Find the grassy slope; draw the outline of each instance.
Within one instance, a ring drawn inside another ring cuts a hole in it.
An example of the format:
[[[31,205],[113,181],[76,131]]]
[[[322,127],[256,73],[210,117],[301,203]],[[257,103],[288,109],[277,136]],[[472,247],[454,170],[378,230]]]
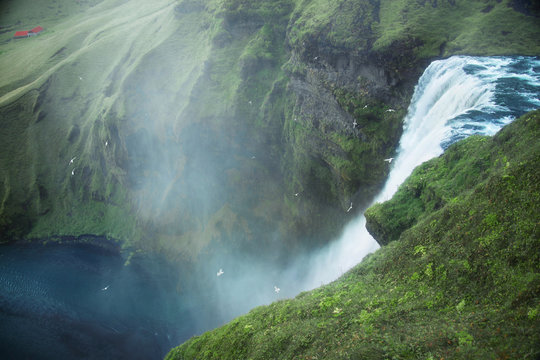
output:
[[[193,29],[199,26],[200,18],[190,19],[180,23],[175,19],[173,0],[150,3],[104,1],[86,11],[57,19],[38,37],[5,43],[0,59],[3,68],[11,68],[0,79],[2,113],[9,131],[2,133],[2,204],[0,208],[4,213],[3,222],[16,221],[24,213],[36,222],[29,236],[96,234],[105,234],[126,240],[136,237],[136,219],[131,212],[125,185],[124,150],[123,138],[118,136],[119,121],[126,111],[123,96],[125,83],[134,73],[147,54],[171,42],[177,44],[161,61],[164,65],[173,62],[180,63],[183,71],[174,73],[173,81],[166,84],[176,91],[180,87],[191,87],[205,52],[204,31],[192,36]],[[25,230],[23,224],[15,227],[14,233]],[[187,57],[183,49],[193,49]],[[68,161],[75,156],[76,160],[71,166]]]
[[[452,201],[426,213],[418,223],[402,234],[400,240],[382,248],[332,284],[301,294],[296,299],[279,301],[269,306],[260,307],[220,328],[192,339],[170,352],[166,359],[275,359],[360,358],[364,359],[409,358],[437,359],[442,358],[536,358],[540,352],[540,305],[539,234],[538,230],[540,195],[539,160],[540,110],[517,120],[492,138],[473,138],[455,144],[441,157],[416,170],[400,190],[405,200],[411,196],[407,191],[420,175],[426,184],[453,187]],[[468,179],[457,179],[458,185],[441,179],[442,168],[467,175]],[[484,163],[481,175],[474,169]]]
[[[538,49],[531,48],[530,43],[538,45],[537,37],[540,27],[534,16],[526,16],[519,14],[510,6],[511,1],[423,1],[424,6],[419,6],[416,2],[402,0],[398,1],[382,0],[381,5],[381,21],[378,30],[381,35],[374,44],[374,48],[383,48],[395,42],[403,39],[403,33],[422,39],[422,44],[413,51],[419,56],[447,56],[451,54],[458,54],[481,55],[495,52],[503,54],[536,54]],[[433,7],[432,3],[438,4]]]

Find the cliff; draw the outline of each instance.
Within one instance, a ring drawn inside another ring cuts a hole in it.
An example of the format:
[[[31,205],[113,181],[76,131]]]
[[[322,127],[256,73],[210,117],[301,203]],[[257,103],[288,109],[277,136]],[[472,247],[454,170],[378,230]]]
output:
[[[389,170],[382,159],[393,153],[401,132],[401,122],[415,82],[430,59],[457,54],[539,54],[537,10],[530,2],[502,1],[342,1],[329,3],[318,1],[239,1],[164,0],[153,2],[103,0],[73,6],[63,2],[43,10],[33,3],[31,12],[22,12],[11,3],[2,15],[5,22],[0,59],[4,71],[0,85],[0,108],[4,129],[0,135],[0,225],[3,240],[93,234],[115,238],[138,249],[164,251],[173,257],[196,258],[201,252],[222,247],[250,251],[277,246],[275,239],[290,251],[322,245],[377,191]],[[39,19],[46,30],[40,36],[19,41],[10,40],[10,30],[33,23]],[[346,212],[352,201],[354,211]]]
[[[538,301],[540,288],[538,219],[540,198],[539,158],[540,110],[525,116],[506,127],[493,137],[473,137],[455,144],[444,155],[417,168],[392,200],[376,207],[378,213],[402,207],[427,196],[441,198],[436,207],[426,207],[415,223],[403,230],[400,237],[370,256],[335,282],[291,299],[260,307],[220,328],[193,338],[169,353],[166,359],[269,359],[340,358],[375,359],[388,358],[533,358],[540,353],[539,342],[540,319]],[[406,213],[394,212],[397,224],[410,216]],[[382,222],[378,224],[384,233],[385,226]],[[394,226],[390,224],[388,234],[393,232]],[[418,189],[419,178],[424,186]]]

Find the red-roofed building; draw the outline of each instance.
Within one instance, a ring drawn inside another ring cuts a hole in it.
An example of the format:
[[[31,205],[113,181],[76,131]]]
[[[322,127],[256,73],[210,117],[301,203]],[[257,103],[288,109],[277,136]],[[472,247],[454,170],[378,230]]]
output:
[[[36,35],[40,33],[44,29],[40,26],[38,26],[29,31],[29,35]]]
[[[24,38],[29,36],[29,31],[18,31],[14,34],[14,38]]]

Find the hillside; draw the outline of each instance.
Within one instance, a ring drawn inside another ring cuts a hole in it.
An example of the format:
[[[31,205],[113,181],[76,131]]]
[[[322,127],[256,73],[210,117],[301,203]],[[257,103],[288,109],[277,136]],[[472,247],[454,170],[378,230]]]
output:
[[[540,195],[539,160],[540,110],[522,117],[506,127],[493,137],[472,137],[452,145],[443,155],[417,168],[391,201],[375,206],[376,213],[385,213],[414,201],[439,196],[443,199],[436,208],[427,205],[415,223],[403,227],[399,236],[333,283],[299,295],[295,299],[279,301],[253,310],[222,327],[193,338],[170,352],[166,359],[349,359],[413,358],[432,359],[537,358],[540,353],[540,274],[538,252],[540,235],[538,230]],[[395,229],[394,223],[404,223],[409,213],[393,211],[393,222],[382,221],[378,223],[383,233],[387,222],[390,229]]]
[[[540,54],[538,10],[528,1],[381,1],[347,0],[332,2],[314,0],[246,1],[159,0],[154,2],[105,0],[80,2],[57,1],[54,5],[32,4],[31,11],[23,11],[14,0],[3,5],[0,62],[3,70],[0,79],[0,112],[4,129],[0,134],[0,241],[93,234],[114,238],[133,248],[166,252],[171,258],[193,259],[205,252],[207,257],[224,249],[250,252],[282,246],[291,251],[320,246],[333,237],[354,214],[345,212],[352,201],[357,210],[373,196],[389,171],[381,159],[392,154],[400,136],[401,122],[416,80],[430,59],[458,54],[498,55],[507,54]],[[46,30],[37,37],[11,41],[13,30],[30,28],[39,21]]]

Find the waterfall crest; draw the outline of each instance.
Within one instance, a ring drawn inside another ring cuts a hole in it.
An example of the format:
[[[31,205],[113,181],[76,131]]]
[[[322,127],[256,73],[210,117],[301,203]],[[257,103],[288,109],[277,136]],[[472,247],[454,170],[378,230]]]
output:
[[[439,155],[451,144],[472,134],[492,135],[516,118],[527,112],[540,107],[540,59],[531,57],[482,57],[456,56],[448,59],[432,62],[422,75],[415,89],[404,123],[404,130],[395,159],[391,164],[392,168],[383,190],[376,197],[372,203],[389,200],[415,167],[428,160]],[[309,260],[310,274],[301,286],[303,290],[311,289],[334,280],[344,272],[360,262],[364,256],[376,250],[379,246],[365,228],[365,218],[363,214],[346,226],[341,237]]]

